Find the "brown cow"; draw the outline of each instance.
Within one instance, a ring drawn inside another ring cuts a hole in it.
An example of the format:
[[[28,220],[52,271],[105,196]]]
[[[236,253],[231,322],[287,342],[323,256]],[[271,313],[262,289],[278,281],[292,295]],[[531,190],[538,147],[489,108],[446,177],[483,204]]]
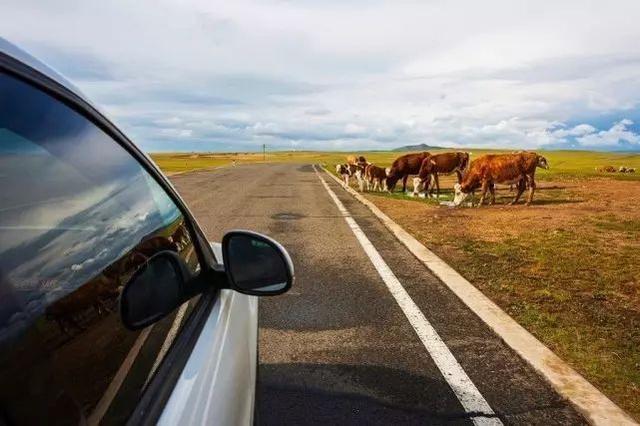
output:
[[[424,159],[421,165],[417,178],[414,178],[414,190],[413,194],[417,195],[421,188],[426,185],[427,195],[432,195],[433,191],[433,186],[429,187],[429,183],[432,176],[436,187],[436,197],[439,198],[439,191],[440,191],[438,174],[445,174],[456,173],[458,184],[462,179],[462,175],[469,166],[469,152],[450,152],[448,153],[436,154]]]
[[[403,187],[401,192],[406,192],[406,183],[409,176],[418,174],[423,160],[431,155],[429,152],[423,152],[419,153],[413,153],[404,155],[399,157],[393,162],[387,177],[387,189],[392,192],[398,180],[402,179]]]
[[[365,168],[364,175],[364,181],[366,184],[368,190],[370,189],[370,185],[373,185],[373,191],[379,190],[384,192],[386,189],[386,184],[387,174],[389,169],[384,169],[380,167],[376,166],[372,164],[368,164]]]
[[[478,208],[483,204],[488,189],[491,194],[490,204],[495,203],[495,183],[517,183],[518,190],[516,196],[510,204],[516,203],[528,184],[530,188],[526,205],[531,204],[536,186],[534,176],[537,167],[548,169],[547,160],[542,156],[534,152],[523,152],[516,154],[486,155],[475,160],[471,163],[468,173],[463,177],[462,182],[455,185],[455,192],[454,205],[460,205],[469,194],[480,188],[482,192]]]
[[[603,173],[614,173],[618,170],[613,166],[609,165],[608,166],[598,167],[595,168],[596,172]]]

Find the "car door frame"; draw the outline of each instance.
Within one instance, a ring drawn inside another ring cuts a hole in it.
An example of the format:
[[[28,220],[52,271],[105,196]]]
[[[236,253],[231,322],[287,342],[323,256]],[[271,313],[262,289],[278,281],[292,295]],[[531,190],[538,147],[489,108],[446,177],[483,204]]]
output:
[[[163,361],[148,385],[129,419],[128,424],[156,424],[186,363],[214,304],[219,297],[219,292],[226,282],[226,278],[221,260],[218,262],[202,230],[182,199],[173,186],[148,156],[144,153],[100,111],[72,90],[38,70],[0,50],[0,70],[48,94],[77,112],[108,135],[116,143],[125,149],[163,189],[176,205],[184,217],[185,223],[191,234],[195,237],[193,242],[201,267],[201,273],[211,276],[211,287],[203,293]]]

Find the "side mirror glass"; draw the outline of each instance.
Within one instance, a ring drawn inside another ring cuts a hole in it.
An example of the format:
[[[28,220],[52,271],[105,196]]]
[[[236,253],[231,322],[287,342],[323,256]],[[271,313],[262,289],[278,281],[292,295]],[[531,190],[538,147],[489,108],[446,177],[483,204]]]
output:
[[[232,289],[247,294],[263,296],[281,294],[289,290],[294,280],[294,268],[290,257],[286,250],[276,241],[266,236],[249,231],[230,231],[223,238],[222,245],[223,259],[228,280]]]
[[[132,276],[123,289],[120,304],[120,310],[122,322],[128,329],[135,330],[143,328],[156,322],[170,313],[183,302],[183,298],[185,283],[189,281],[189,274],[184,261],[173,251],[162,251],[149,258]]]

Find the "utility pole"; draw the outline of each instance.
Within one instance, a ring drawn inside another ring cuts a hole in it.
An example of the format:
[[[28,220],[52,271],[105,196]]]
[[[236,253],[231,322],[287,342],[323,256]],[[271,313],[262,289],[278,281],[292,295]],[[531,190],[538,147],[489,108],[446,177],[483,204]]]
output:
[[[266,161],[266,144],[263,144],[263,161],[267,162]]]

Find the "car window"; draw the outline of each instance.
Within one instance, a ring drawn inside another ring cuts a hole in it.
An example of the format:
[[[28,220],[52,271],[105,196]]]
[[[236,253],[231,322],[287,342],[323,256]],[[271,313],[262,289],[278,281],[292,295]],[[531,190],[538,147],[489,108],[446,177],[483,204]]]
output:
[[[0,73],[0,419],[10,424],[39,424],[118,423],[126,420],[167,352],[194,304],[194,300],[187,302],[172,315],[151,327],[137,332],[127,330],[121,325],[118,309],[119,296],[123,286],[134,271],[151,256],[164,249],[178,252],[196,275],[200,267],[183,215],[168,195],[128,152],[87,119],[51,96],[9,75]]]

